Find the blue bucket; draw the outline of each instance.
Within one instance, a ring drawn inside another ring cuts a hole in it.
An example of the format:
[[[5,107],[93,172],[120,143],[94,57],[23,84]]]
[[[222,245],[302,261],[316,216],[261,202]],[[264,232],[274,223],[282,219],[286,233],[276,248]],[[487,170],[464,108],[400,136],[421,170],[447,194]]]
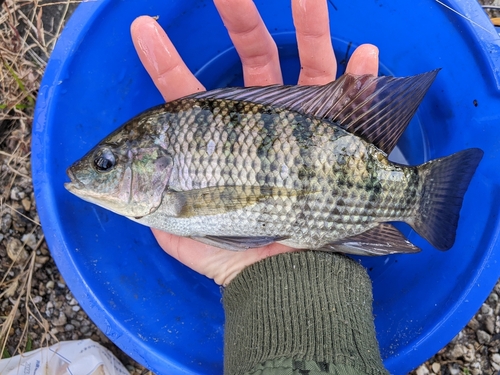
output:
[[[162,252],[148,229],[75,197],[64,189],[65,169],[121,123],[163,100],[143,68],[134,50],[129,34],[130,23],[140,14],[156,15],[190,68],[208,89],[229,85],[243,85],[239,60],[213,4],[206,0],[161,1],[155,0],[133,1],[104,0],[81,4],[68,24],[51,57],[39,93],[33,130],[32,154],[33,178],[39,214],[49,247],[64,278],[83,308],[109,338],[133,358],[158,374],[221,374],[224,318],[219,288],[211,281],[185,267]],[[380,48],[381,73],[402,76],[411,75],[438,68],[443,68],[398,146],[403,156],[412,165],[471,147],[480,147],[486,153],[465,197],[455,245],[449,252],[438,252],[406,226],[402,228],[410,240],[424,250],[420,254],[361,259],[373,279],[375,323],[385,365],[392,374],[404,374],[430,357],[454,337],[483,303],[500,275],[500,247],[496,245],[499,234],[500,175],[497,171],[500,158],[500,39],[476,1],[445,1],[447,5],[471,20],[466,19],[433,0],[424,0],[408,3],[395,0],[362,1],[336,0],[329,2],[332,36],[341,73],[355,46],[371,42]],[[286,83],[296,83],[299,67],[289,0],[275,1],[255,0],[263,18],[278,44]]]

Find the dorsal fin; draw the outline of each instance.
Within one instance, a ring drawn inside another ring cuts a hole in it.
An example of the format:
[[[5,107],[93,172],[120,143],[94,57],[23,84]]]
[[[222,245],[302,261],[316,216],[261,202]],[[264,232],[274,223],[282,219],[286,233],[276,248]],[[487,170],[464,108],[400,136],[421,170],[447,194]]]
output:
[[[276,85],[244,88],[238,87],[223,88],[195,94],[188,97],[202,99],[223,99],[247,101],[287,109],[311,116],[328,120],[336,123],[348,131],[366,140],[388,154],[392,151],[417,109],[425,94],[434,80],[439,70],[435,70],[426,73],[409,77],[393,77],[387,76],[377,77],[370,75],[357,76],[346,74],[342,76],[337,80],[323,86],[290,86]]]

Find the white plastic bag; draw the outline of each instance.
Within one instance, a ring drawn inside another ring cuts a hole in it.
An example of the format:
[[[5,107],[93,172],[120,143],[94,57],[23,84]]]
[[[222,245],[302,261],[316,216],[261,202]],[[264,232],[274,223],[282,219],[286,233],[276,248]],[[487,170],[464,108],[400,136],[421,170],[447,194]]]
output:
[[[61,342],[50,347],[36,350],[10,358],[0,360],[0,374],[3,375],[130,375],[126,369],[110,351],[99,344],[89,339],[84,340]]]

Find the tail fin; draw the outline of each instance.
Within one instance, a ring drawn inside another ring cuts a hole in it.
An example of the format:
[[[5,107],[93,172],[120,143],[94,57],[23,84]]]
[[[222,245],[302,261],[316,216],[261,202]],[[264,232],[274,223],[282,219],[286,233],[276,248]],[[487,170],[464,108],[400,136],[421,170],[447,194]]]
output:
[[[464,150],[449,156],[427,162],[418,167],[419,176],[423,179],[423,185],[420,204],[417,216],[411,224],[417,232],[439,250],[447,250],[453,246],[460,212],[462,206],[463,198],[472,177],[483,155],[483,151],[476,148]]]

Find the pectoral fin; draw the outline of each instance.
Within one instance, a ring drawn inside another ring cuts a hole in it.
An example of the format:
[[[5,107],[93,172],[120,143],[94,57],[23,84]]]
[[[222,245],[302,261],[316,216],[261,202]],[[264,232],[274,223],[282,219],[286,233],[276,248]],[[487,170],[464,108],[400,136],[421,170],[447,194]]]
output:
[[[416,253],[422,250],[412,244],[405,238],[401,232],[392,225],[387,223],[382,223],[376,227],[363,233],[335,242],[329,244],[320,249],[321,250],[347,253],[357,255],[373,256],[386,255],[398,253]]]
[[[260,186],[220,186],[184,191],[169,191],[166,198],[171,206],[175,207],[175,216],[183,218],[198,216],[203,216],[219,214],[245,208],[272,198],[297,196],[308,194],[308,192],[288,189],[280,187]]]

